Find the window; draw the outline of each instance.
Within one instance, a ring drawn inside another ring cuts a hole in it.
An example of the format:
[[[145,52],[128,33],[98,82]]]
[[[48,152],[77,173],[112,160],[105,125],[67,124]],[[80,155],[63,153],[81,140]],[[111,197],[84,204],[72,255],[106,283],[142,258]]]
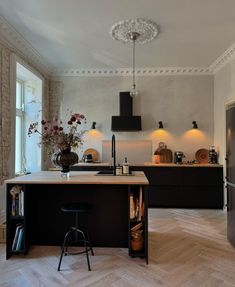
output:
[[[23,139],[23,135],[24,115],[24,90],[23,92],[24,84],[22,80],[17,79],[16,84],[16,113],[15,134],[15,174],[23,173],[24,169],[24,158]]]
[[[30,71],[23,66],[17,62],[16,98],[16,108],[15,131],[15,174],[19,174],[25,172],[33,172],[41,170],[41,148],[38,143],[39,143],[40,139],[39,135],[35,134],[35,136],[29,138],[27,134],[30,123],[37,122],[41,123],[42,103],[42,80]]]

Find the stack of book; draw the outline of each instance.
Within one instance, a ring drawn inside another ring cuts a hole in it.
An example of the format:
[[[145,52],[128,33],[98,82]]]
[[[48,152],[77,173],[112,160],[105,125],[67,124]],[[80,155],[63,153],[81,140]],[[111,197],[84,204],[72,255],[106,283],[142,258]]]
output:
[[[14,238],[12,246],[12,251],[19,251],[23,250],[23,245],[24,239],[23,241],[24,235],[24,229],[23,224],[19,223],[16,225],[16,229]]]
[[[12,194],[12,199],[11,212],[12,216],[23,216],[24,214],[24,191],[23,191],[21,186],[15,185],[10,191],[11,196]]]

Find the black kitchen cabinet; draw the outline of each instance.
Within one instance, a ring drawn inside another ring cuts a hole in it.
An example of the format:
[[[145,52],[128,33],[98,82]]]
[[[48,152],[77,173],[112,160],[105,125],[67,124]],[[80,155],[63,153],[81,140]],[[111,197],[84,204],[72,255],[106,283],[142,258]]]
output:
[[[223,199],[223,167],[218,165],[218,166],[199,167],[197,166],[164,166],[155,166],[147,167],[143,166],[133,167],[132,170],[143,170],[145,173],[150,183],[149,190],[149,207],[185,208],[217,208],[222,209],[224,204]]]
[[[144,171],[148,179],[150,184],[148,188],[148,197],[149,207],[176,208],[209,208],[222,209],[224,205],[224,200],[223,196],[224,192],[223,181],[223,168],[221,165],[207,166],[187,166],[183,165],[179,166],[173,164],[165,166],[161,165],[155,166],[132,166],[129,168],[133,171]],[[93,170],[103,170],[111,167],[105,166],[94,166],[75,166],[71,169],[76,170],[84,171]]]

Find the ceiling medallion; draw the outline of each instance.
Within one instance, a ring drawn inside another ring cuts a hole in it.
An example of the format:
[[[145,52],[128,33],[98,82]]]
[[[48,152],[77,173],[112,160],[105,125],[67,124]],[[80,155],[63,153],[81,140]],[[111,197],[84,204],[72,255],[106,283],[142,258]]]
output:
[[[157,24],[149,20],[138,18],[136,19],[130,19],[121,21],[115,24],[111,27],[110,33],[112,38],[116,40],[122,41],[123,43],[132,42],[133,40],[130,36],[131,33],[135,32],[139,34],[138,38],[136,40],[137,43],[139,43],[143,44],[148,42],[152,40],[157,36],[159,32]]]

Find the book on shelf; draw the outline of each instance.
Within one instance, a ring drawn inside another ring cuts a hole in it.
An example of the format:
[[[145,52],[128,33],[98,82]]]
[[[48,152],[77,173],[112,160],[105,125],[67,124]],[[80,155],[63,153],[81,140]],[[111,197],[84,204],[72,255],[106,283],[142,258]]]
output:
[[[19,251],[23,249],[22,247],[23,243],[24,228],[22,228],[19,230],[19,234],[16,247],[16,251]]]
[[[24,192],[21,186],[17,185],[14,185],[10,191],[11,197],[12,195],[11,206],[11,215],[14,216],[23,216],[24,214]]]
[[[12,251],[20,251],[21,249],[22,242],[23,232],[24,229],[23,224],[19,223],[15,225],[17,226],[16,227],[14,239],[12,245]],[[21,245],[20,243],[21,241]]]

